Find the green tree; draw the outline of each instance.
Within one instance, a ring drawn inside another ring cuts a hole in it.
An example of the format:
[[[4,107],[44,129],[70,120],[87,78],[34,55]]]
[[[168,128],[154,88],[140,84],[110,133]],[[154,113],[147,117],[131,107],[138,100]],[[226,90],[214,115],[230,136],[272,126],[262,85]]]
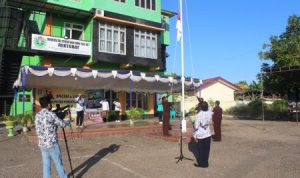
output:
[[[264,44],[263,46],[263,50],[267,50],[259,53],[260,58],[266,60],[270,60],[274,63],[274,67],[294,66],[299,65],[300,65],[300,17],[299,17],[295,15],[288,18],[288,24],[286,28],[286,31],[284,32],[279,36],[271,36],[270,39],[270,44]]]
[[[240,88],[242,88],[240,89],[244,92],[248,91],[249,87],[247,82],[245,81],[239,81],[236,85]]]
[[[244,100],[254,100],[260,97],[261,89],[261,83],[259,79],[259,82],[251,81],[253,82],[249,84],[245,81],[239,81],[236,85],[240,87],[242,92],[236,93],[236,98]]]
[[[263,63],[262,70],[269,68],[276,68],[294,66],[300,66],[300,17],[295,15],[288,17],[288,24],[285,30],[281,35],[277,36],[270,36],[270,44],[263,44],[263,51],[260,52],[259,55],[262,60],[267,60],[272,62],[272,64]],[[285,72],[265,73],[263,77],[264,87],[266,92],[273,93],[287,94],[292,90],[298,90],[300,84],[299,79],[299,70],[298,73],[292,72]]]

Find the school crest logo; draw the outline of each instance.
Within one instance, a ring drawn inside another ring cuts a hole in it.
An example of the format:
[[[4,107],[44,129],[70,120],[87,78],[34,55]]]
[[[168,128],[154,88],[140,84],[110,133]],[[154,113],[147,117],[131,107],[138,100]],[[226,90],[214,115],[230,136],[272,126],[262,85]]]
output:
[[[40,36],[36,36],[35,38],[34,36],[34,45],[40,48],[44,48],[46,45],[46,39],[44,37]]]

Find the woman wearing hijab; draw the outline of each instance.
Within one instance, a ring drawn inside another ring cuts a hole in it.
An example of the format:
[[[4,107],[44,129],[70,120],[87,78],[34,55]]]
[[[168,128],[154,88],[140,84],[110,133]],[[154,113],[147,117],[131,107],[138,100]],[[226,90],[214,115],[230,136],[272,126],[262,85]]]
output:
[[[199,167],[205,168],[209,166],[208,160],[209,160],[210,147],[211,141],[211,134],[209,125],[211,122],[213,113],[208,109],[208,103],[204,101],[201,104],[201,111],[200,109],[200,105],[198,105],[197,110],[196,121],[195,119],[194,128],[195,130],[193,136],[195,140],[198,153],[197,161],[197,165],[195,162],[194,166]]]

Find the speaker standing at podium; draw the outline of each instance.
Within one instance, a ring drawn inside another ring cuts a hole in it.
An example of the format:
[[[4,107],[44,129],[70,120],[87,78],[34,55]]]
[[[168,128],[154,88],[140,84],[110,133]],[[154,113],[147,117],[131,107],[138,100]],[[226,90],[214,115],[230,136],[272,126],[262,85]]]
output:
[[[85,103],[84,99],[81,94],[78,94],[78,96],[75,100],[76,104],[76,110],[77,114],[76,121],[76,127],[81,127],[81,128],[83,127],[84,111],[85,107],[84,106],[84,101]]]

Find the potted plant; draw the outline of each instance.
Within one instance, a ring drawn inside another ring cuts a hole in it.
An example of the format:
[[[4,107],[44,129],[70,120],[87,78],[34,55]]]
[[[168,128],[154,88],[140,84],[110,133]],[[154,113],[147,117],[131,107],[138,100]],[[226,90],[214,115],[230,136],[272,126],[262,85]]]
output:
[[[3,115],[4,121],[7,131],[7,132],[8,137],[11,137],[15,135],[14,130],[13,130],[15,125],[16,119],[16,117],[14,116],[7,115]]]
[[[28,113],[23,114],[25,115],[20,115],[18,119],[21,124],[22,124],[23,128],[23,132],[26,132],[24,133],[28,132],[28,124],[31,124],[33,121],[33,117],[32,113],[26,112]]]
[[[131,109],[126,111],[126,114],[129,119],[130,123],[130,125],[133,125],[135,120],[136,120],[142,117],[143,113],[143,110],[138,108],[133,108]]]

